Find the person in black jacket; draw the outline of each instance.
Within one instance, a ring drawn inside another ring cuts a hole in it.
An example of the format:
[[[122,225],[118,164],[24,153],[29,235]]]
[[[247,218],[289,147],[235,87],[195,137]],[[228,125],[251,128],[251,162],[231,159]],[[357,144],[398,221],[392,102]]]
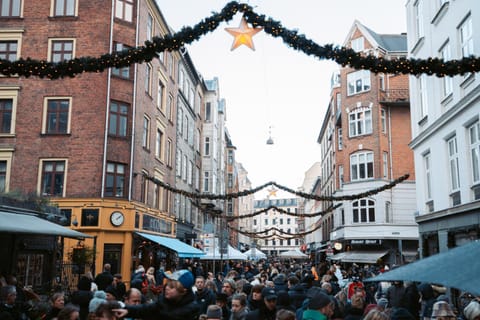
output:
[[[196,286],[195,298],[200,307],[200,313],[202,314],[206,313],[208,306],[216,303],[216,297],[212,290],[206,287],[205,286],[205,280],[203,276],[197,276],[195,280],[195,288]]]
[[[79,280],[79,281],[77,286],[78,290],[72,293],[71,302],[79,307],[79,320],[86,320],[89,312],[89,305],[90,301],[93,297],[93,293],[91,290],[91,279],[83,275]]]
[[[94,281],[98,287],[98,290],[105,290],[108,286],[112,285],[114,279],[112,274],[111,273],[111,265],[107,263],[104,266],[103,272],[99,274],[96,276]]]
[[[276,308],[277,298],[277,294],[273,288],[266,287],[262,290],[263,304],[259,308],[253,311],[249,312],[246,316],[245,320],[275,320],[276,318],[277,306]]]
[[[196,301],[192,289],[194,282],[193,274],[189,270],[183,269],[170,274],[166,273],[165,275],[168,280],[165,286],[163,294],[155,303],[136,305],[138,306],[126,306],[125,309],[115,309],[117,317],[124,317],[128,315],[129,318],[156,319],[169,320],[196,320],[200,313],[200,309],[199,305]]]

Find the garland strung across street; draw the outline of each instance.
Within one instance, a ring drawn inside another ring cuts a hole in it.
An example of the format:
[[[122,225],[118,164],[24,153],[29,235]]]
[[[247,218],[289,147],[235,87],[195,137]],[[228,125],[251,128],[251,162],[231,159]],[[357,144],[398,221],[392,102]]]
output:
[[[342,205],[340,204],[336,204],[338,205],[332,206],[326,210],[313,213],[296,213],[287,211],[276,206],[270,206],[266,208],[252,213],[239,216],[226,216],[226,221],[231,221],[239,219],[251,218],[257,216],[270,210],[276,211],[283,214],[296,217],[303,218],[308,218],[320,216],[324,215],[336,209]]]
[[[254,194],[269,186],[274,186],[289,193],[294,194],[299,197],[319,201],[348,201],[355,200],[371,196],[392,188],[410,177],[408,173],[396,179],[389,183],[379,187],[359,193],[350,195],[330,196],[326,196],[310,194],[294,190],[274,182],[269,182],[255,188],[234,193],[219,194],[203,193],[191,192],[175,188],[164,182],[156,178],[145,173],[141,173],[145,179],[149,180],[161,187],[171,192],[185,196],[192,199],[219,200],[228,200],[250,195]]]
[[[188,44],[198,40],[208,33],[213,31],[223,22],[230,21],[237,12],[243,12],[243,18],[255,28],[262,27],[265,32],[272,36],[281,38],[286,45],[307,55],[315,57],[321,60],[332,60],[343,66],[349,66],[356,69],[365,69],[377,73],[407,74],[418,75],[422,74],[435,75],[439,77],[461,75],[472,72],[480,72],[480,58],[474,56],[466,57],[460,60],[453,60],[445,61],[439,58],[417,59],[400,58],[388,60],[370,55],[364,55],[349,48],[341,47],[330,44],[321,46],[297,31],[288,29],[279,22],[263,15],[256,14],[250,5],[231,1],[218,13],[214,13],[192,27],[183,27],[179,32],[161,37],[155,37],[150,41],[145,41],[144,45],[120,52],[108,53],[104,54],[99,57],[81,57],[56,63],[43,60],[36,60],[29,57],[25,59],[21,58],[16,61],[0,59],[0,74],[7,76],[21,76],[25,77],[36,76],[43,78],[56,79],[66,77],[72,77],[85,72],[102,72],[106,69],[113,67],[117,68],[126,67],[136,63],[148,62],[158,57],[158,52],[171,51],[176,51]]]
[[[250,232],[238,229],[229,225],[226,226],[231,230],[247,236],[252,238],[261,239],[271,239],[276,238],[285,240],[298,238],[302,238],[307,235],[314,232],[323,226],[320,224],[314,228],[310,230],[304,232],[298,233],[292,233],[273,227],[257,232]],[[273,235],[268,233],[273,232]]]

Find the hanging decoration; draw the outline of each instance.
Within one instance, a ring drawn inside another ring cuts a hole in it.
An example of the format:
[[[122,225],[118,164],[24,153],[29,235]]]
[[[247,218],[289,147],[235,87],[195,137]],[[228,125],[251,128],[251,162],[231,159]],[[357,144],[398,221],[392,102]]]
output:
[[[263,29],[262,27],[256,28],[250,28],[248,25],[246,20],[242,17],[240,24],[238,28],[225,28],[226,31],[234,37],[234,41],[232,45],[231,50],[232,51],[239,47],[239,46],[244,45],[255,51],[255,49],[252,37]]]
[[[156,178],[145,173],[139,173],[139,175],[143,175],[144,178],[151,181],[155,184],[169,191],[195,200],[199,199],[212,200],[227,200],[234,199],[254,194],[269,186],[274,186],[289,193],[294,194],[299,197],[320,201],[348,201],[355,200],[371,196],[392,188],[410,177],[408,173],[396,179],[391,182],[380,187],[356,194],[336,196],[326,196],[310,194],[297,191],[281,185],[275,182],[269,182],[255,188],[234,193],[218,194],[205,193],[191,192],[175,188],[164,182]]]
[[[321,228],[322,227],[321,223],[314,228],[310,230],[304,232],[296,233],[287,232],[282,230],[275,227],[268,228],[258,232],[251,232],[238,229],[230,225],[227,225],[228,228],[233,231],[247,236],[251,238],[260,239],[269,239],[276,238],[285,240],[298,238],[302,238],[307,235],[312,233]]]
[[[342,204],[338,204],[330,207],[326,210],[313,213],[296,213],[285,210],[275,206],[270,206],[261,210],[256,211],[252,213],[239,216],[226,216],[226,220],[230,222],[234,220],[250,218],[260,215],[267,212],[271,210],[290,216],[300,218],[309,218],[322,216],[340,207]]]
[[[389,60],[371,55],[365,55],[348,48],[328,44],[321,46],[297,31],[288,29],[279,22],[263,15],[256,14],[251,6],[233,1],[225,6],[219,13],[214,13],[192,27],[183,27],[179,32],[161,37],[155,37],[150,41],[145,41],[144,45],[120,52],[108,53],[104,54],[99,57],[81,57],[56,63],[28,58],[21,58],[15,61],[0,59],[0,74],[7,76],[16,76],[25,77],[36,76],[42,78],[56,79],[67,77],[72,77],[85,72],[101,72],[111,67],[120,68],[129,66],[135,63],[141,63],[148,62],[158,57],[158,52],[169,51],[176,51],[188,44],[198,40],[204,35],[215,30],[221,23],[230,21],[236,13],[242,12],[244,19],[256,29],[260,27],[269,35],[281,38],[285,44],[291,48],[322,60],[332,60],[344,67],[349,66],[353,68],[369,70],[375,73],[408,74],[417,75],[423,74],[434,75],[439,77],[461,75],[480,71],[480,58],[475,56],[464,57],[460,60],[453,60],[445,61],[439,58],[415,59],[400,58]]]

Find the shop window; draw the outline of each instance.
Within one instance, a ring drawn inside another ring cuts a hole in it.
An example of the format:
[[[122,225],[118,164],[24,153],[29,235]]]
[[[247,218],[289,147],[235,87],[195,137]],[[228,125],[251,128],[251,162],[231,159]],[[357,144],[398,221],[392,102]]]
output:
[[[99,209],[82,209],[81,221],[81,225],[82,227],[87,226],[98,226],[99,224]]]

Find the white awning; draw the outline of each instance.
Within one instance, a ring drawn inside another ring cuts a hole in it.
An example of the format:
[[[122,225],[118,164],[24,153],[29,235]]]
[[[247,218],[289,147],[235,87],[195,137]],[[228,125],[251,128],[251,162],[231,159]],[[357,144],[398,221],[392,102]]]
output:
[[[66,237],[79,239],[88,238],[92,238],[92,236],[76,231],[40,218],[34,215],[20,213],[2,212],[0,210],[0,232],[4,233],[25,234],[37,234]]]
[[[175,238],[166,237],[162,236],[149,234],[140,232],[135,232],[139,235],[144,238],[154,242],[158,244],[168,248],[176,252],[180,258],[195,258],[203,256],[204,254],[202,251],[179,240]]]
[[[378,259],[384,256],[388,253],[388,250],[385,250],[381,251],[353,251],[343,252],[346,254],[340,259],[342,262],[369,263],[376,263]]]

